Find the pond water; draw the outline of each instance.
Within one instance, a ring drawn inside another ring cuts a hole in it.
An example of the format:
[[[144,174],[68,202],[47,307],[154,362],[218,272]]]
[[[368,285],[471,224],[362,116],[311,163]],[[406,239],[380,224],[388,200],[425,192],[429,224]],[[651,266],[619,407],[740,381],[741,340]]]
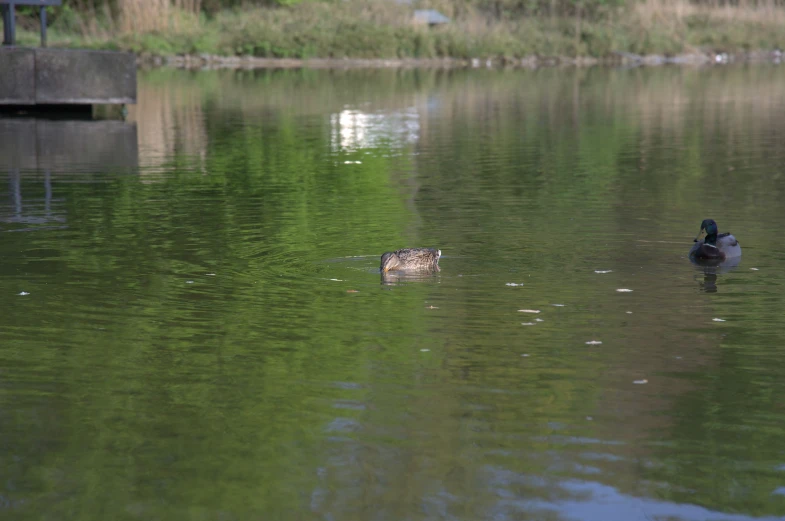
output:
[[[126,121],[0,120],[0,162],[7,181],[0,190],[0,514],[15,520],[233,520],[266,519],[375,520],[771,520],[785,517],[785,249],[780,233],[785,227],[785,68],[762,65],[749,67],[484,71],[152,71],[139,73],[139,100]],[[740,264],[710,269],[692,265],[686,256],[704,218],[713,218],[742,243]],[[381,279],[378,269],[381,252],[418,245],[442,249],[441,271],[427,277]]]

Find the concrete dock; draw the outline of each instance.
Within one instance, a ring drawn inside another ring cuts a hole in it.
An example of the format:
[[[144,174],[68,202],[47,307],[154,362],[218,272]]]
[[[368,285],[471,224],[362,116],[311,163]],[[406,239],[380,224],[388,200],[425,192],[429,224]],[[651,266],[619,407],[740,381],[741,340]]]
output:
[[[0,106],[28,106],[122,104],[136,104],[136,62],[134,54],[123,52],[1,46],[0,51],[0,101]]]

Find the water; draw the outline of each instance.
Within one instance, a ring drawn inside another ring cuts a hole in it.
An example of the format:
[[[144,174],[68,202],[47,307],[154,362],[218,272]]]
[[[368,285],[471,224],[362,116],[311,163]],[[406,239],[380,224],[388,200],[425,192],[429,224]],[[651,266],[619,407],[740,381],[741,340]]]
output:
[[[139,102],[127,122],[0,119],[0,155],[7,182],[0,195],[0,441],[0,508],[8,519],[246,520],[251,519],[390,520],[771,520],[785,517],[785,285],[782,200],[785,196],[785,69],[767,65],[751,67],[510,71],[378,71],[150,72],[139,74]],[[716,269],[696,268],[686,257],[701,220],[710,216],[739,239],[744,251],[740,265]],[[381,252],[416,245],[442,249],[441,272],[427,277],[383,280],[377,270]]]

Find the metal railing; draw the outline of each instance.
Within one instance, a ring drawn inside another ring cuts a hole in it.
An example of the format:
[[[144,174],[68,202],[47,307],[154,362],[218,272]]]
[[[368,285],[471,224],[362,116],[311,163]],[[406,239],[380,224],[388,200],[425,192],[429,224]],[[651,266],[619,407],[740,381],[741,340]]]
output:
[[[46,7],[61,5],[62,0],[0,0],[0,11],[2,12],[3,24],[3,45],[10,46],[15,45],[16,33],[15,8],[17,5],[30,6],[37,6],[40,8],[41,38],[41,46],[46,48],[46,29],[47,25],[46,16]]]

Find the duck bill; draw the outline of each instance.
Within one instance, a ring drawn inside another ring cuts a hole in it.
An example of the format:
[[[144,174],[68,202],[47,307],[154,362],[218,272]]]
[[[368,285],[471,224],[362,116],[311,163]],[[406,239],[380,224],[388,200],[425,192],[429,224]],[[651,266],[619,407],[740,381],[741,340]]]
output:
[[[705,237],[706,237],[707,234],[705,229],[701,229],[701,230],[694,240],[694,242],[697,242]]]

